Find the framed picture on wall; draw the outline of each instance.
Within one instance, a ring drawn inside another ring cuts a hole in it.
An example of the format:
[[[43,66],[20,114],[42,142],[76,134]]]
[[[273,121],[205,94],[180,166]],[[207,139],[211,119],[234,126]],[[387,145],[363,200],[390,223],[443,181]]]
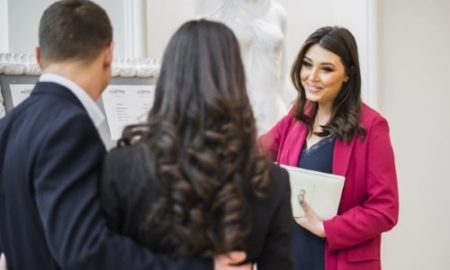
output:
[[[159,70],[159,64],[152,60],[140,59],[116,59],[113,65],[112,78],[110,83],[96,102],[104,114],[106,120],[98,130],[107,148],[112,148],[120,137],[125,126],[145,121],[148,112],[153,104],[154,92],[156,82]],[[40,70],[31,68],[26,66],[36,64],[22,63],[19,62],[11,63],[0,62],[0,84],[1,92],[0,99],[1,103],[0,108],[0,116],[2,117],[26,99],[31,93],[39,77]],[[22,68],[17,67],[22,64]]]

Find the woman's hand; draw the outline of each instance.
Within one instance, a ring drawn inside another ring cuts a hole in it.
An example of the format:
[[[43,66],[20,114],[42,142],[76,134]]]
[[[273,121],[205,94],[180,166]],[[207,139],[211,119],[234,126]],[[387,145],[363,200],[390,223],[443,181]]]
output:
[[[303,200],[300,204],[303,209],[305,213],[305,217],[295,218],[295,219],[298,224],[312,233],[320,237],[321,237],[325,238],[326,236],[322,219],[318,216],[305,200]]]

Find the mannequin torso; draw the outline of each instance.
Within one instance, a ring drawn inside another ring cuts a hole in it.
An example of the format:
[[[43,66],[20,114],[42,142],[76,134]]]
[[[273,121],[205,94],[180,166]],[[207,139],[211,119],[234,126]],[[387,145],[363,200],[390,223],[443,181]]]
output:
[[[272,127],[287,111],[287,106],[283,100],[281,93],[284,89],[285,71],[284,46],[284,40],[286,24],[286,14],[284,8],[276,2],[269,0],[198,0],[198,11],[199,15],[208,19],[222,22],[231,28],[235,34],[239,42],[246,73],[248,93],[257,122],[258,132],[263,133]]]

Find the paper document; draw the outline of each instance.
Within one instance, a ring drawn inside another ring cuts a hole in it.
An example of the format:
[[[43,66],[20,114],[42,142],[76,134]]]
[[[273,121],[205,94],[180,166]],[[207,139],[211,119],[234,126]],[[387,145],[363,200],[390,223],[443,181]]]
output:
[[[155,85],[109,85],[102,95],[102,99],[109,128],[112,140],[118,140],[122,133],[124,127],[131,124],[135,124],[145,122],[147,116],[150,109],[153,104]]]
[[[18,105],[24,100],[29,97],[34,87],[34,84],[10,84],[11,95],[12,99],[13,107],[17,106]]]
[[[291,193],[291,200],[293,215],[295,217],[300,217],[304,216],[304,212],[298,200],[303,198],[322,219],[328,219],[336,215],[340,201],[343,187],[345,181],[345,177],[337,175],[318,172],[316,171],[283,165],[279,165],[288,171],[290,179]]]

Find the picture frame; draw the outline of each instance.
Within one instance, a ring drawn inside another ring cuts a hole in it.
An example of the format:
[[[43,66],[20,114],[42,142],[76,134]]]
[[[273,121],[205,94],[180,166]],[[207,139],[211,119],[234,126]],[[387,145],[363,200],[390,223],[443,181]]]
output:
[[[99,107],[105,115],[105,122],[98,128],[99,133],[107,148],[109,149],[115,146],[123,128],[127,124],[132,124],[136,121],[143,121],[146,117],[147,112],[151,107],[153,100],[154,89],[159,73],[160,64],[157,60],[146,58],[120,58],[113,60],[112,71],[112,77],[109,85],[97,101]],[[0,53],[0,117],[4,116],[27,97],[31,92],[40,75],[40,70],[32,55],[28,54]]]

